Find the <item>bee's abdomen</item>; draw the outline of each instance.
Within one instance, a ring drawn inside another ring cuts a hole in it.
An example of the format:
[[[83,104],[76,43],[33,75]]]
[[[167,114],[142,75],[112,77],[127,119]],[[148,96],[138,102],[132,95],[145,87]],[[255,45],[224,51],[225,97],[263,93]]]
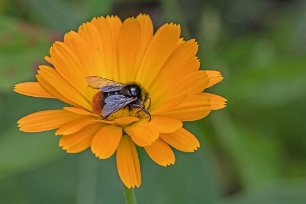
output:
[[[93,98],[92,105],[92,111],[95,113],[100,115],[104,105],[104,101],[103,92],[99,91]]]

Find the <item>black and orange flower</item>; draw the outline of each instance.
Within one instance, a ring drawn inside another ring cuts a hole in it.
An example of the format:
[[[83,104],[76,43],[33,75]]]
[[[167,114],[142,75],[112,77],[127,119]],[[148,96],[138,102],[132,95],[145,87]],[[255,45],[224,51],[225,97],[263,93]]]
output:
[[[69,105],[60,110],[47,110],[33,113],[24,117],[18,121],[20,130],[26,132],[38,132],[57,129],[55,134],[60,136],[59,145],[69,153],[78,153],[90,148],[94,155],[101,159],[107,159],[116,154],[117,167],[119,175],[122,181],[128,188],[139,187],[141,183],[141,175],[137,147],[143,147],[152,160],[162,166],[167,166],[175,163],[175,157],[172,148],[185,152],[194,152],[200,145],[196,137],[191,133],[182,127],[182,122],[198,120],[208,115],[211,111],[223,108],[226,100],[219,96],[204,92],[208,88],[219,82],[223,79],[218,71],[199,70],[200,64],[197,57],[198,45],[195,40],[185,40],[180,37],[180,25],[166,24],[162,26],[154,33],[150,17],[146,15],[140,15],[135,18],[128,18],[123,22],[116,16],[101,17],[97,18],[80,26],[77,32],[71,31],[65,35],[63,42],[55,42],[50,50],[50,56],[45,58],[51,65],[41,65],[36,76],[37,82],[26,82],[15,85],[15,92],[28,96],[58,99]],[[144,104],[151,117],[138,109],[122,108],[107,117],[103,117],[100,111],[103,107],[103,100],[97,103],[97,96],[102,95],[101,89],[92,88],[87,81],[89,76],[94,76],[115,81],[123,84],[136,83],[147,93],[151,100],[151,105]]]

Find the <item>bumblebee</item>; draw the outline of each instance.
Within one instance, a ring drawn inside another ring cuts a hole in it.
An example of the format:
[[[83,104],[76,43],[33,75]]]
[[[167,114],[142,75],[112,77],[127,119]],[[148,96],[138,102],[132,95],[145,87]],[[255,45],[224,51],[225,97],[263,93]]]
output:
[[[107,118],[110,115],[118,111],[123,108],[127,107],[129,111],[136,109],[139,109],[149,116],[149,120],[151,120],[151,116],[148,110],[151,104],[151,100],[148,95],[148,93],[141,88],[138,84],[134,83],[123,84],[118,82],[100,77],[94,76],[88,76],[87,79],[88,84],[92,87],[100,90],[95,96],[93,100],[93,111],[100,114],[103,118]],[[147,109],[145,105],[149,99],[149,104]]]

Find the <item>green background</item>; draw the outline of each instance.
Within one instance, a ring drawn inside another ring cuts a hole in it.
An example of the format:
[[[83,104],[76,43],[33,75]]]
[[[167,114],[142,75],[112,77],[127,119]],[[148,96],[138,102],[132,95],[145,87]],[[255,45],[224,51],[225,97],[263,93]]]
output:
[[[111,14],[116,14],[123,18],[136,15],[141,12],[150,14],[156,27],[164,23],[173,21],[182,25],[183,35],[186,39],[195,38],[200,42],[199,55],[203,69],[215,69],[221,71],[225,80],[208,91],[228,98],[227,108],[212,113],[202,120],[186,124],[187,128],[193,132],[201,141],[201,148],[194,154],[176,152],[177,160],[175,165],[165,168],[155,165],[141,149],[140,158],[142,170],[142,185],[136,192],[139,203],[149,204],[190,203],[221,204],[306,204],[306,65],[306,2],[295,0],[187,0],[162,0],[158,1],[144,0],[75,0],[0,0],[0,204],[30,204],[43,203],[70,204],[123,203],[122,185],[118,177],[114,158],[104,161],[96,159],[89,151],[79,154],[67,154],[57,146],[58,138],[49,132],[31,134],[19,132],[16,122],[20,117],[36,111],[61,107],[62,103],[46,99],[34,99],[11,92],[13,85],[19,82],[34,80],[35,71],[48,51],[53,41],[62,40],[63,34],[95,16]]]

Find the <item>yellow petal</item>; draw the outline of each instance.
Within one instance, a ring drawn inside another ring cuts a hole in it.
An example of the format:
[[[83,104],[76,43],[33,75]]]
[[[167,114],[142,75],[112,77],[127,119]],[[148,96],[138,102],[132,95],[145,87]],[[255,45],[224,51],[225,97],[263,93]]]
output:
[[[166,142],[178,150],[185,152],[193,152],[199,148],[200,146],[200,144],[196,137],[188,131],[183,128],[180,129],[173,133],[165,134],[160,134],[160,137]]]
[[[223,78],[220,72],[219,71],[211,70],[205,70],[205,74],[206,73],[208,80],[209,78],[209,84],[208,82],[207,88],[208,88],[218,83],[223,80]]]
[[[93,26],[89,24],[80,28],[79,31],[80,35],[86,40],[86,43],[90,49],[86,49],[89,51],[92,61],[96,64],[94,69],[97,69],[97,72],[99,72],[99,76],[117,81],[119,79],[114,77],[118,76],[118,47],[117,49],[118,43],[118,37],[121,26],[121,20],[117,17],[110,16],[105,18],[104,17],[94,18],[91,22]]]
[[[154,143],[148,146],[144,147],[145,149],[145,150],[152,160],[154,161],[158,164],[162,166],[168,166],[175,163],[175,156],[172,150],[168,144],[161,139],[157,139]]]
[[[121,128],[117,126],[109,125],[104,127],[96,133],[91,143],[91,150],[98,158],[102,159],[106,159],[112,156],[116,150],[118,146],[122,136],[122,128]]]
[[[226,105],[226,101],[228,101],[224,98],[218,95],[207,93],[203,93],[203,95],[208,97],[210,98],[210,102],[211,108],[212,110],[216,110],[224,108]]]
[[[125,128],[124,129],[124,130],[132,139],[138,146],[147,146],[153,143],[159,136],[159,132],[148,124],[147,122],[139,122],[137,123],[132,125]]]
[[[66,33],[64,37],[64,43],[70,48],[72,52],[76,54],[80,63],[83,67],[78,67],[82,73],[86,76],[97,76],[100,74],[97,70],[96,63],[92,60],[91,52],[89,51],[89,47],[86,41],[81,35],[74,31],[69,31],[71,32]]]
[[[40,66],[40,68],[38,72],[37,78],[41,86],[50,93],[65,102],[75,106],[79,106],[89,110],[91,110],[91,106],[89,102],[75,89],[64,79],[57,73],[55,69],[47,66]]]
[[[141,185],[141,176],[139,160],[138,155],[136,148],[134,144],[128,136],[123,136],[118,147],[116,155],[117,168],[119,176],[127,188],[131,188],[138,187]]]
[[[207,87],[208,81],[206,77],[206,75],[204,71],[195,71],[197,72],[192,72],[183,76],[179,78],[175,76],[173,77],[173,81],[168,81],[164,86],[159,92],[158,94],[155,94],[156,98],[156,102],[155,103],[161,104],[174,98],[184,95],[190,95],[202,93],[203,90]]]
[[[185,95],[181,95],[167,101],[163,101],[162,103],[158,103],[156,102],[152,103],[152,104],[149,110],[150,110],[151,115],[162,115],[166,112],[170,110],[172,110],[176,107],[179,107],[186,99],[190,95],[186,94]]]
[[[45,56],[44,58],[48,63],[52,64],[52,61],[50,57],[49,56]]]
[[[75,133],[84,128],[87,126],[97,123],[101,123],[101,121],[95,118],[91,117],[82,117],[78,119],[77,119],[66,124],[59,128],[55,133],[55,135],[67,135]]]
[[[136,19],[132,18],[126,19],[122,25],[121,28],[118,39],[118,48],[119,64],[118,77],[120,82],[124,83],[128,82],[135,81],[136,75],[138,71],[139,66],[142,60],[146,49],[153,35],[153,26],[150,17],[146,15],[139,15]]]
[[[125,116],[127,117],[121,117],[114,120],[116,125],[123,127],[130,125],[130,124],[139,120],[140,119],[135,117],[129,116]]]
[[[137,73],[136,82],[139,82],[146,90],[150,90],[149,88],[157,76],[163,65],[165,63],[176,47],[180,34],[180,27],[176,25],[172,24],[165,24],[156,32],[151,41],[147,49]]]
[[[180,80],[188,75],[192,73],[197,73],[200,64],[196,56],[197,50],[198,50],[198,46],[195,40],[190,40],[186,42],[184,40],[182,44],[178,49],[176,49],[173,53],[167,60],[160,71],[154,82],[150,88],[150,97],[155,99],[161,96],[164,97],[165,95],[160,93],[167,87],[174,86],[178,86],[175,84],[180,84]],[[184,91],[183,89],[179,91]],[[206,80],[206,74],[205,77]],[[196,82],[198,81],[193,81]]]
[[[42,88],[38,82],[23,82],[25,83],[20,83],[15,85],[14,90],[16,92],[24,95],[36,97],[49,98],[54,98],[54,96],[53,96],[47,92]]]
[[[144,55],[153,37],[154,27],[153,29],[153,24],[150,17],[147,15],[143,14],[139,14],[136,18],[140,25],[140,30],[139,43],[137,51],[135,58],[135,69],[134,67],[135,73],[131,74],[128,79],[127,82],[129,82],[128,80],[132,81],[136,81],[136,75],[142,62]],[[133,78],[130,77],[132,76]]]
[[[79,60],[77,53],[74,53],[65,43],[61,42],[55,42],[50,50],[50,54],[52,61],[57,73],[65,79],[69,84],[71,86],[76,90],[82,95],[85,97],[89,97],[87,95],[87,84],[85,72],[84,73],[83,66],[84,66]]]
[[[77,132],[73,134],[67,135],[62,136],[59,142],[59,146],[61,147],[69,153],[77,153],[83,151],[89,147],[94,136],[100,128],[104,126],[101,124],[94,124],[96,125],[91,125],[85,128],[84,128]]]
[[[63,109],[68,111],[74,113],[81,115],[87,116],[91,116],[95,118],[99,119],[100,122],[106,124],[115,124],[115,121],[103,120],[100,115],[98,115],[88,111],[81,108],[73,107],[64,107]]]
[[[141,34],[141,29],[140,24],[136,19],[132,18],[127,18],[123,23],[119,34],[118,43],[119,70],[118,71],[119,75],[118,77],[120,82],[124,83],[132,81],[135,79],[136,71],[138,67],[136,65],[141,59],[137,58],[138,56],[138,47],[140,46]]]
[[[140,23],[141,29],[141,43],[142,41],[140,48],[140,52],[144,52],[146,49],[151,39],[152,39],[154,30],[152,21],[149,15],[143,14],[139,14],[136,18],[136,20]]]
[[[80,117],[80,115],[74,114],[64,110],[45,110],[47,111],[42,111],[30,114],[20,119],[18,122],[20,130],[26,132],[38,132],[50,130],[58,128]]]
[[[152,120],[149,122],[150,126],[154,127],[158,132],[163,133],[170,133],[175,131],[180,128],[182,128],[182,123],[181,121],[174,118],[161,116],[152,116]]]
[[[57,90],[53,87],[42,77],[38,74],[37,76],[36,74],[37,81],[40,83],[41,87],[49,93],[53,95],[56,98],[68,104],[74,105],[77,106],[77,104],[66,98]]]
[[[194,95],[187,98],[179,105],[178,106],[168,110],[168,111],[162,114],[169,117],[173,117],[183,121],[192,121],[201,119],[209,114],[211,110],[211,106],[209,97],[201,94],[199,95]]]
[[[98,118],[100,118],[100,116],[84,109],[76,107],[64,107],[63,109],[68,111],[74,113],[81,115],[94,116]]]

